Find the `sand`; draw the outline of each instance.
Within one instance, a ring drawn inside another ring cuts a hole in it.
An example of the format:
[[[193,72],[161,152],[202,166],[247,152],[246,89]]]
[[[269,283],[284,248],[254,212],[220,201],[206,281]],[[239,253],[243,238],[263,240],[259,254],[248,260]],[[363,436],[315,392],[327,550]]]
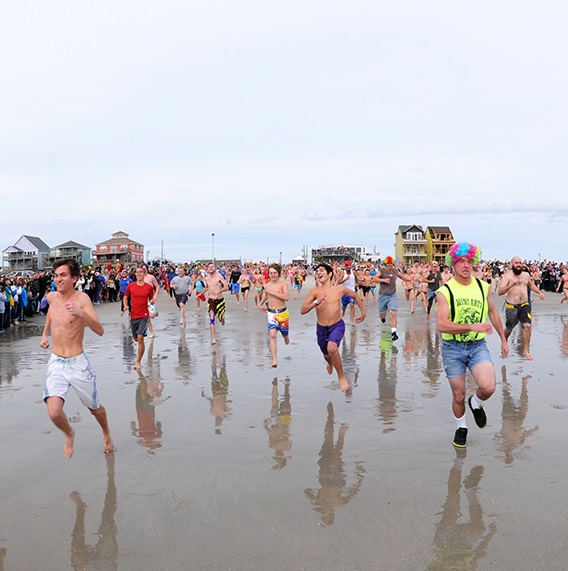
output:
[[[118,303],[96,306],[106,330],[103,339],[87,332],[84,346],[97,373],[100,399],[107,409],[117,453],[105,457],[99,427],[71,391],[65,409],[77,433],[73,459],[62,457],[63,435],[50,423],[41,397],[48,351],[38,347],[44,318],[39,316],[0,335],[0,427],[2,432],[0,570],[116,569],[121,570],[327,570],[566,569],[566,488],[567,415],[568,305],[560,305],[561,295],[549,294],[546,301],[534,300],[533,362],[521,357],[521,334],[513,333],[509,359],[500,358],[498,337],[488,339],[497,372],[497,391],[487,405],[488,426],[480,431],[468,411],[468,449],[461,453],[452,446],[454,426],[434,318],[429,322],[420,306],[412,316],[400,292],[399,341],[391,343],[389,326],[379,323],[376,304],[370,301],[366,322],[348,329],[341,350],[348,379],[354,387],[348,395],[340,391],[335,377],[328,376],[315,339],[315,313],[299,315],[301,300],[291,300],[291,343],[286,347],[279,338],[279,368],[271,369],[265,315],[251,305],[247,313],[227,294],[227,325],[218,329],[218,346],[211,347],[205,308],[198,313],[191,298],[187,329],[180,328],[175,303],[162,293],[153,343],[149,340],[140,375],[133,368],[135,351],[126,319],[120,317]],[[494,297],[501,310],[502,298]]]

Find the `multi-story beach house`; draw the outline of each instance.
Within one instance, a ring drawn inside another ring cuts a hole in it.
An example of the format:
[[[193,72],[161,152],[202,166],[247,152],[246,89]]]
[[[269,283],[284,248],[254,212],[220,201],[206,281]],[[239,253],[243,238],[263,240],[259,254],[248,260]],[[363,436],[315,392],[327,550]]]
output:
[[[49,266],[49,257],[50,247],[38,237],[22,235],[15,244],[4,249],[2,255],[4,272],[23,271],[28,270],[32,271],[41,270]]]
[[[445,257],[448,253],[452,245],[456,242],[449,227],[445,226],[428,226],[426,230],[427,249],[428,261],[436,261],[440,264],[445,264]]]
[[[89,266],[91,263],[91,248],[73,241],[68,241],[50,249],[48,262],[50,266],[59,259],[75,259],[82,266]]]
[[[110,239],[97,244],[92,256],[93,264],[98,265],[102,265],[110,263],[114,265],[118,263],[127,266],[144,262],[144,245],[130,238],[127,232],[119,231],[112,234]]]

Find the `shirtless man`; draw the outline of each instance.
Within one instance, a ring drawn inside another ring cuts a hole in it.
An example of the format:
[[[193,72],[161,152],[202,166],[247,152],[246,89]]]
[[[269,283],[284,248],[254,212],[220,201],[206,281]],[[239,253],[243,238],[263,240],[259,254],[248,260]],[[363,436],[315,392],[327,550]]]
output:
[[[146,264],[142,264],[142,268],[144,272],[144,281],[149,284],[153,287],[155,292],[154,301],[152,305],[148,307],[150,320],[148,322],[148,328],[149,334],[148,336],[151,340],[154,336],[154,332],[152,322],[151,320],[157,316],[158,314],[156,303],[160,289],[159,283],[153,274],[149,273],[149,269]]]
[[[145,281],[145,273],[143,267],[138,267],[135,273],[136,281],[128,285],[122,301],[123,305],[122,312],[130,311],[130,321],[132,336],[138,345],[137,358],[134,368],[141,369],[141,361],[145,351],[144,337],[146,336],[150,321],[149,307],[155,304],[155,298],[156,294],[154,289],[150,284]]]
[[[505,273],[500,282],[498,293],[500,296],[506,294],[506,311],[505,334],[507,340],[519,321],[524,331],[523,336],[523,355],[529,360],[534,360],[529,351],[532,323],[532,318],[530,304],[528,298],[528,289],[533,290],[543,301],[546,297],[534,283],[528,272],[524,271],[523,263],[520,257],[516,256],[511,260],[511,269]]]
[[[215,325],[215,320],[217,316],[222,326],[226,323],[224,318],[226,306],[222,293],[229,289],[228,283],[218,270],[215,263],[211,262],[207,267],[205,279],[206,286],[202,293],[208,293],[208,309],[210,322],[211,344],[216,345]]]
[[[281,279],[282,268],[279,264],[274,263],[269,266],[269,281],[264,287],[258,308],[267,313],[269,334],[270,338],[269,342],[272,359],[272,368],[276,368],[278,364],[277,357],[277,336],[278,330],[282,334],[285,344],[289,345],[289,312],[286,307],[286,303],[289,299],[289,289],[287,280]]]
[[[66,436],[62,454],[69,459],[73,456],[75,433],[63,411],[63,407],[68,390],[72,386],[82,402],[96,419],[102,430],[104,453],[111,453],[115,450],[108,424],[106,410],[98,401],[96,386],[96,375],[83,351],[83,342],[85,325],[101,337],[105,331],[88,295],[74,289],[80,274],[80,268],[75,259],[63,259],[56,262],[53,267],[56,290],[47,295],[49,308],[40,344],[42,348],[49,348],[48,334],[52,339],[52,354],[47,367],[47,376],[44,388],[44,398],[50,419]]]
[[[343,286],[334,286],[331,281],[334,271],[328,264],[319,264],[315,270],[315,278],[317,286],[309,292],[300,310],[301,314],[306,314],[315,307],[317,315],[317,341],[327,363],[327,371],[330,375],[335,368],[339,381],[341,390],[345,392],[349,388],[349,384],[344,374],[341,356],[338,349],[345,332],[345,324],[341,317],[341,298],[345,295],[353,297],[360,310],[360,315],[355,319],[358,324],[366,318],[365,308],[360,296]]]

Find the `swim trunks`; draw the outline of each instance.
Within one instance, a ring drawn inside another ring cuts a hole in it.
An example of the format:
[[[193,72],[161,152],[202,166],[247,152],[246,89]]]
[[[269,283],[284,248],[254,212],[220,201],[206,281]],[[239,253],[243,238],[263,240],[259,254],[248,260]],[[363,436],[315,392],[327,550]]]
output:
[[[226,306],[224,298],[215,299],[209,298],[208,303],[208,308],[210,320],[210,324],[213,325],[215,324],[215,318],[218,317],[221,323],[224,324],[224,318]]]
[[[530,306],[528,302],[514,305],[506,301],[505,308],[506,318],[505,329],[508,331],[512,331],[519,322],[523,325],[532,323],[532,316],[530,312]]]
[[[49,397],[59,397],[65,401],[68,390],[71,386],[78,396],[83,405],[92,410],[96,410],[100,407],[97,396],[96,375],[86,355],[83,353],[77,356],[69,358],[62,357],[52,354],[47,366],[47,374],[44,389],[44,400]]]
[[[339,346],[345,334],[345,324],[343,320],[340,320],[331,326],[324,326],[317,324],[316,332],[317,336],[317,341],[321,351],[326,357],[328,354],[328,350],[327,348],[328,342],[332,342]]]
[[[183,303],[185,305],[188,301],[188,294],[174,294],[175,301],[177,306],[179,307],[180,305],[180,303]]]
[[[345,295],[341,298],[342,309],[343,308],[344,309],[350,304],[355,304],[355,299],[349,296]]]
[[[281,309],[267,309],[268,326],[268,330],[276,329],[281,333],[283,337],[287,337],[289,334],[289,311],[285,308]]]
[[[147,336],[147,331],[149,320],[148,316],[143,318],[131,319],[130,326],[131,324],[131,331],[134,339],[136,340],[139,335]]]

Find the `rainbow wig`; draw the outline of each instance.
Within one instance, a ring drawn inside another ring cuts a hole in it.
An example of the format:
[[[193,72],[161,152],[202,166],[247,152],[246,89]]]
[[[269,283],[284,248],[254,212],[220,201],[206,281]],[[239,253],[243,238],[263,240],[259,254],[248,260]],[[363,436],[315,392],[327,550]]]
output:
[[[384,260],[385,265],[392,264],[394,265],[394,258],[391,256],[386,256]]]
[[[450,249],[448,255],[446,255],[445,260],[447,265],[452,265],[459,259],[464,257],[472,261],[474,265],[479,262],[481,251],[476,245],[465,242],[456,242]]]

